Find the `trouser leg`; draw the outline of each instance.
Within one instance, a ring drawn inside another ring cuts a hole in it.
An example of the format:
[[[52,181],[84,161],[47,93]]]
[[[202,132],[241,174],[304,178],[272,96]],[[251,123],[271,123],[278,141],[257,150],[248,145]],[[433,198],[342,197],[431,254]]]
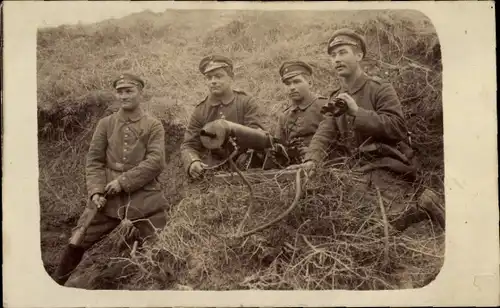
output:
[[[370,185],[372,190],[378,190],[380,193],[386,214],[388,222],[394,229],[402,232],[412,225],[416,224],[425,220],[429,217],[427,212],[423,208],[419,206],[417,201],[408,197],[412,195],[413,190],[409,184],[395,177],[389,172],[381,170],[374,170],[368,177]]]
[[[153,214],[149,216],[134,222],[134,226],[136,227],[139,232],[140,240],[143,243],[147,241],[152,241],[156,234],[157,230],[161,230],[166,224],[166,214],[164,211],[160,211]]]
[[[404,197],[400,198],[396,197],[389,210],[389,215],[391,218],[390,222],[396,230],[403,231],[412,225],[428,219],[437,224],[444,230],[445,228],[445,212],[441,202],[437,194],[428,189],[425,189],[422,194],[415,198]]]
[[[429,190],[425,190],[419,197],[417,201],[406,205],[401,203],[394,207],[392,214],[398,215],[391,223],[396,230],[403,231],[413,224],[415,224],[430,218],[435,223],[439,224],[442,229],[445,230],[445,214],[444,207],[442,206],[438,196],[433,192]]]
[[[66,246],[54,275],[54,279],[59,285],[64,285],[69,278],[72,272],[78,265],[81,261],[84,254],[91,246],[97,242],[104,236],[108,234],[119,224],[120,220],[106,216],[103,214],[98,212],[87,230],[84,238],[81,244],[77,246],[69,245]],[[80,218],[74,231],[83,223],[83,217]]]
[[[389,222],[393,227],[395,229],[402,232],[412,225],[416,224],[423,221],[427,219],[428,217],[427,213],[424,211],[413,202],[406,204],[402,202],[399,202],[390,209],[388,216],[390,220]]]
[[[137,230],[141,244],[146,240],[153,240],[157,231],[164,228],[167,220],[166,213],[168,203],[162,192],[156,191],[144,191],[137,193],[134,197],[134,201],[140,201],[140,207],[131,206],[128,210],[128,217]]]
[[[64,286],[70,275],[73,270],[77,267],[81,260],[85,251],[85,249],[81,247],[69,245],[66,245],[65,249],[61,257],[60,261],[56,270],[52,278],[60,285]]]

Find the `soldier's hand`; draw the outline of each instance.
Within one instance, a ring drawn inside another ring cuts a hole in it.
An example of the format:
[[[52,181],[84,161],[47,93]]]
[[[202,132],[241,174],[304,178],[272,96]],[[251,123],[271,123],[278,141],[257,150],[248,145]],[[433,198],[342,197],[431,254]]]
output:
[[[235,163],[237,167],[241,169],[241,168],[245,168],[247,162],[250,157],[251,154],[249,152],[245,152],[245,153],[240,154],[238,158],[236,159]]]
[[[292,146],[298,147],[302,146],[303,139],[299,137],[297,138],[293,138],[288,144],[289,147],[294,147]]]
[[[195,161],[197,162],[192,163],[189,169],[189,175],[193,178],[199,178],[202,173],[205,167],[209,166],[205,164],[200,161]]]
[[[306,155],[307,151],[308,148],[304,146],[302,147],[300,147],[299,150],[300,155],[303,157]]]
[[[300,164],[291,165],[286,168],[288,170],[304,169],[307,172],[313,169],[314,169],[316,164],[312,161],[307,161],[307,162]]]
[[[111,195],[117,193],[119,193],[122,189],[122,188],[118,180],[116,179],[106,185],[105,190],[106,193]]]
[[[349,94],[345,93],[342,93],[338,95],[337,98],[342,99],[346,102],[347,106],[347,114],[354,116],[357,112],[359,108],[355,100]]]
[[[106,198],[105,198],[100,194],[97,193],[92,196],[92,202],[96,205],[98,209],[102,208],[105,204],[106,202]]]

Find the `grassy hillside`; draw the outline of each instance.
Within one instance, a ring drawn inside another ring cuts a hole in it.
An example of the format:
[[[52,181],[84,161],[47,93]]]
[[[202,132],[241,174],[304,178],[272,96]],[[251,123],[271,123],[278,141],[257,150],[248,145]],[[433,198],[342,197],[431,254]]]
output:
[[[185,179],[178,156],[178,146],[192,108],[206,96],[206,89],[198,69],[200,58],[212,53],[222,53],[232,58],[235,64],[236,86],[259,99],[266,125],[271,129],[287,97],[277,72],[282,61],[295,58],[309,62],[314,69],[315,92],[326,95],[336,82],[329,59],[325,53],[327,41],[333,31],[344,26],[351,27],[367,36],[368,54],[364,65],[367,72],[392,82],[400,96],[413,137],[414,145],[423,163],[422,182],[442,193],[443,170],[441,80],[442,69],[439,41],[431,22],[418,12],[408,11],[275,12],[225,11],[168,11],[164,13],[145,12],[86,26],[65,26],[38,30],[38,113],[40,177],[40,196],[42,215],[42,248],[44,263],[49,273],[53,270],[55,258],[58,254],[85,203],[84,158],[97,119],[116,109],[110,85],[112,79],[122,72],[132,72],[143,76],[147,83],[145,109],[162,120],[167,134],[168,167],[163,176],[164,193],[172,202],[172,218],[199,217],[199,208],[189,203],[176,204],[184,197]],[[189,282],[196,276],[192,258],[180,257],[187,251],[178,246],[167,258],[174,280]],[[216,283],[209,278],[201,288],[230,288],[239,284],[243,278],[234,273],[225,273],[223,282]],[[145,279],[133,288],[154,288],[167,282],[145,274]],[[138,278],[136,271],[131,270],[126,281],[112,283],[109,288],[125,287]],[[189,252],[199,255],[196,260],[211,258],[201,248]],[[146,272],[163,265],[157,259]],[[437,265],[429,271],[430,277],[440,270]],[[442,258],[438,258],[433,264],[439,264]],[[214,260],[212,266],[222,266]]]

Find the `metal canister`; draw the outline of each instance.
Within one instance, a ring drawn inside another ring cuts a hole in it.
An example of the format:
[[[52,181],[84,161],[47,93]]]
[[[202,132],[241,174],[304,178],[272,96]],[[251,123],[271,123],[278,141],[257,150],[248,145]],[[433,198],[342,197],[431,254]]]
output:
[[[204,147],[208,149],[217,149],[223,147],[228,141],[230,137],[235,138],[238,146],[242,149],[248,149],[263,150],[272,147],[271,140],[269,133],[265,131],[249,127],[223,119],[219,119],[206,124],[200,132],[200,138]]]

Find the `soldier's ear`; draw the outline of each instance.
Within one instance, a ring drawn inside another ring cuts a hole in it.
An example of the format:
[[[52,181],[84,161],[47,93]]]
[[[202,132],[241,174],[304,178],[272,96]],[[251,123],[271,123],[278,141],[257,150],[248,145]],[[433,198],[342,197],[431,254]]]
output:
[[[355,50],[355,54],[358,61],[359,63],[363,58],[364,54],[361,49],[356,47]]]

